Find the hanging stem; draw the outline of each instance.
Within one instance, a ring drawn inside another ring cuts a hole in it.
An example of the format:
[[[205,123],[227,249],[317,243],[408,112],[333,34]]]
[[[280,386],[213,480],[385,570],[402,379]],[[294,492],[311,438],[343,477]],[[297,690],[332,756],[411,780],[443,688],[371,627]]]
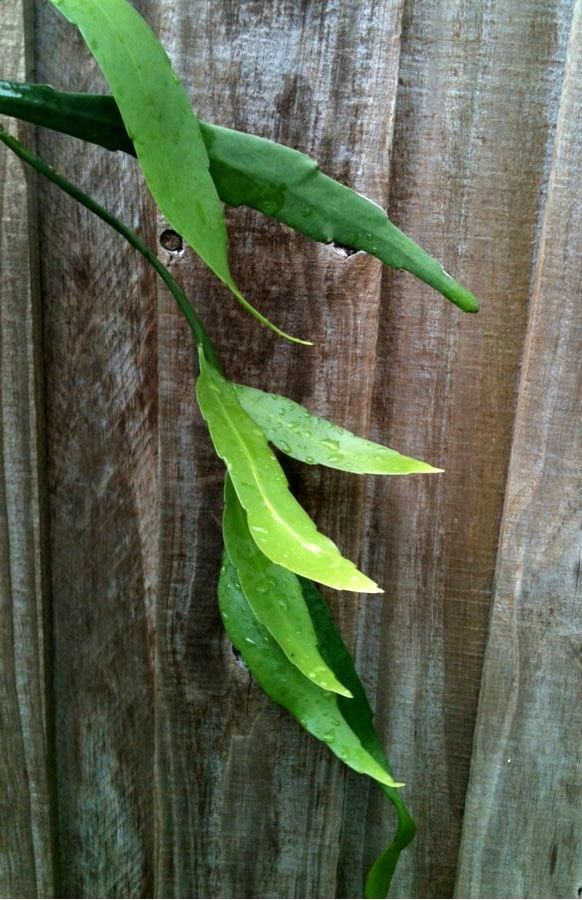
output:
[[[130,245],[140,253],[153,267],[167,286],[187,321],[198,345],[201,346],[208,361],[220,370],[218,359],[211,341],[198,314],[172,275],[155,254],[141,239],[138,235],[93,199],[78,188],[51,166],[23,145],[0,126],[0,140],[20,158],[109,225],[126,239]]]

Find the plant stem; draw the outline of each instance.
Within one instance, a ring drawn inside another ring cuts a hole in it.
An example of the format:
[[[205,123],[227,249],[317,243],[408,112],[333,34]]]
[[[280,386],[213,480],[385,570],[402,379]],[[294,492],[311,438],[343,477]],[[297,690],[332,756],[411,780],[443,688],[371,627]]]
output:
[[[19,157],[100,218],[126,239],[131,246],[144,256],[160,276],[172,294],[190,327],[196,341],[202,348],[207,359],[212,365],[220,370],[218,359],[211,341],[198,314],[169,271],[138,235],[94,200],[83,192],[15,138],[0,127],[0,140]]]

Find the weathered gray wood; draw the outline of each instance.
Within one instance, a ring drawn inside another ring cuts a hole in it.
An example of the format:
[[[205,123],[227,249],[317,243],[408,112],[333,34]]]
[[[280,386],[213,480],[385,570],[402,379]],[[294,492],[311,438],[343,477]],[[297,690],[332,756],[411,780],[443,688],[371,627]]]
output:
[[[152,273],[122,239],[51,185],[40,183],[40,226],[46,375],[48,468],[55,659],[55,719],[62,896],[101,897],[151,896],[153,841],[153,642],[155,581],[157,568],[157,394],[155,297]],[[115,213],[148,236],[154,218],[133,161],[46,132],[38,133],[41,154]],[[103,90],[104,83],[79,35],[49,4],[37,4],[37,79],[65,89]]]
[[[582,143],[582,3],[576,0],[546,198],[542,211],[514,439],[501,534],[493,612],[484,671],[459,865],[458,897],[577,897],[582,893],[582,859],[580,747],[582,735],[580,675],[580,640],[582,628],[580,596],[581,378],[582,315],[580,305],[582,274],[582,200],[580,194],[580,147]]]
[[[399,776],[409,784],[405,792],[419,826],[418,838],[403,859],[393,887],[394,896],[448,896],[452,895],[490,602],[513,419],[514,394],[524,332],[538,202],[545,175],[546,144],[551,133],[553,95],[558,91],[565,52],[560,37],[569,16],[566,2],[431,2],[406,3],[401,50],[400,83],[390,190],[390,216],[461,277],[482,299],[482,311],[473,318],[458,313],[409,276],[386,274],[376,358],[376,388],[372,409],[372,436],[445,468],[445,474],[431,479],[373,481],[366,544],[367,567],[386,588],[385,598],[369,598],[358,647],[364,670],[378,673],[377,717]],[[369,813],[351,819],[362,834],[363,862],[369,862],[382,845],[390,819],[383,796],[372,786]],[[362,868],[352,862],[351,874]]]
[[[579,714],[572,704],[576,627],[564,585],[571,576],[568,449],[572,444],[575,301],[580,279],[580,207],[575,188],[580,92],[574,43],[564,71],[573,0],[500,0],[295,3],[142,0],[137,5],[162,37],[203,118],[265,135],[311,153],[326,171],[388,207],[393,219],[461,276],[484,301],[480,317],[466,317],[408,276],[395,275],[361,254],[345,260],[248,210],[228,211],[233,271],[250,299],[284,328],[317,341],[312,351],[286,345],[256,325],[190,254],[160,253],[199,305],[233,378],[286,393],[349,427],[446,467],[441,478],[380,481],[288,465],[292,484],[321,527],[388,590],[383,598],[330,597],[378,708],[377,718],[420,829],[416,844],[405,856],[392,892],[398,896],[452,896],[504,495],[506,502],[493,622],[482,694],[457,893],[470,896],[571,895],[582,882],[575,879],[574,806],[579,788],[573,765]],[[384,796],[351,773],[265,699],[233,656],[215,607],[223,473],[195,408],[192,341],[166,293],[121,241],[51,188],[40,186],[48,470],[55,668],[54,722],[59,800],[60,896],[361,896],[363,873],[393,826]],[[51,894],[41,567],[34,320],[25,206],[7,193],[25,190],[18,165],[0,187],[2,283],[2,454],[17,461],[20,481],[6,478],[7,526],[0,517],[0,537],[10,554],[0,571],[21,580],[2,633],[9,752],[1,757],[10,817],[0,868],[10,896]],[[39,141],[43,154],[156,244],[162,229],[132,161],[45,133]],[[38,0],[37,80],[76,90],[105,87],[79,37],[47,4]],[[505,497],[516,386],[528,327],[511,474]],[[0,32],[0,42],[21,42],[21,27]],[[18,20],[20,6],[10,2],[0,14]],[[16,76],[17,58],[8,56],[5,75]],[[25,303],[14,286],[24,277]]]
[[[194,409],[191,342],[179,317],[164,297],[160,322],[160,407],[162,564],[158,643],[161,686],[157,770],[159,821],[156,894],[163,896],[334,896],[342,826],[345,771],[325,748],[318,746],[288,717],[269,703],[236,662],[217,615],[215,589],[221,549],[220,523],[223,468],[211,451],[205,429]],[[400,4],[347,3],[303,4],[281,0],[275,3],[193,4],[164,4],[158,19],[164,39],[202,117],[288,143],[317,157],[325,170],[385,203],[397,71]],[[229,211],[232,265],[241,285],[260,309],[289,331],[315,340],[313,351],[285,345],[242,313],[231,296],[186,255],[172,264],[210,324],[231,377],[281,391],[364,433],[368,423],[381,270],[376,262],[359,255],[347,261],[248,210]],[[364,481],[295,465],[289,468],[294,485],[319,523],[353,559],[360,553]],[[358,600],[352,594],[333,598],[347,636],[353,636]],[[355,876],[360,894],[364,873]]]
[[[19,161],[3,145],[0,149],[0,607],[0,716],[2,737],[0,747],[0,895],[15,897],[48,897],[53,895],[53,855],[51,817],[50,756],[51,737],[47,695],[49,672],[47,617],[48,612],[43,494],[42,406],[40,397],[41,365],[38,313],[35,204],[32,195],[33,181],[27,179]],[[27,3],[15,2],[0,5],[0,59],[13,78],[30,77],[31,56],[25,19],[30,13]],[[32,130],[2,120],[1,124],[31,142]]]

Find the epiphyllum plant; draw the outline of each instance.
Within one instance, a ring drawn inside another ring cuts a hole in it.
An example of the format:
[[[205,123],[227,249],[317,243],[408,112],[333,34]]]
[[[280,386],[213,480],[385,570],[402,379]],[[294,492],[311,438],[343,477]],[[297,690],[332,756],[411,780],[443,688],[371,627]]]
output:
[[[374,729],[372,712],[347,649],[314,582],[345,590],[372,592],[381,590],[322,534],[290,492],[284,473],[269,445],[307,464],[321,464],[354,473],[393,475],[438,472],[433,467],[366,440],[316,416],[289,399],[230,382],[223,372],[202,321],[170,273],[136,234],[2,130],[0,139],[23,159],[120,232],[152,264],[167,285],[191,327],[199,358],[197,399],[215,448],[227,467],[223,528],[225,549],[219,582],[219,608],[229,637],[266,693],[290,712],[352,769],[376,779],[397,811],[397,829],[392,842],[376,862],[366,878],[366,897],[385,896],[401,850],[413,839],[415,829]],[[318,241],[366,251],[391,266],[412,272],[467,312],[477,312],[477,299],[447,274],[439,264],[396,228],[377,205],[322,174],[314,162],[296,151],[253,136],[200,122],[160,43],[127,0],[51,0],[61,13],[78,27],[104,73],[114,96],[60,93],[48,87],[0,82],[0,111],[106,146],[136,155],[149,188],[164,216],[247,310],[282,337],[303,344],[310,343],[286,334],[257,311],[239,290],[228,268],[226,230],[220,202],[250,205]]]

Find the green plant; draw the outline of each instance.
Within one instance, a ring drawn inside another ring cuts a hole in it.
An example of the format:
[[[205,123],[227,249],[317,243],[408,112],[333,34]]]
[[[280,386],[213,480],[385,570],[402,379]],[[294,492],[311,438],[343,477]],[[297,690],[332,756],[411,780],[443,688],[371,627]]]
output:
[[[225,550],[219,581],[219,606],[228,635],[262,688],[351,768],[376,780],[395,807],[398,821],[395,839],[372,867],[366,882],[366,897],[385,896],[401,850],[412,840],[415,830],[374,729],[372,713],[348,652],[314,583],[355,591],[377,592],[381,590],[322,534],[290,492],[284,473],[270,446],[308,464],[322,464],[354,473],[401,475],[441,471],[360,437],[313,415],[292,400],[228,381],[200,318],[170,273],[138,236],[4,131],[0,139],[24,160],[116,229],[151,263],[167,285],[191,327],[200,360],[196,396],[216,451],[227,467],[223,527]],[[47,87],[0,82],[0,111],[136,155],[149,188],[165,217],[251,314],[282,337],[304,345],[310,342],[289,336],[259,313],[238,289],[228,268],[226,231],[220,202],[251,205],[314,239],[367,251],[391,266],[410,270],[466,311],[477,312],[477,300],[396,227],[376,205],[322,174],[311,160],[293,150],[262,139],[199,122],[158,40],[126,0],[51,0],[80,30],[100,65],[114,96],[62,94]]]

